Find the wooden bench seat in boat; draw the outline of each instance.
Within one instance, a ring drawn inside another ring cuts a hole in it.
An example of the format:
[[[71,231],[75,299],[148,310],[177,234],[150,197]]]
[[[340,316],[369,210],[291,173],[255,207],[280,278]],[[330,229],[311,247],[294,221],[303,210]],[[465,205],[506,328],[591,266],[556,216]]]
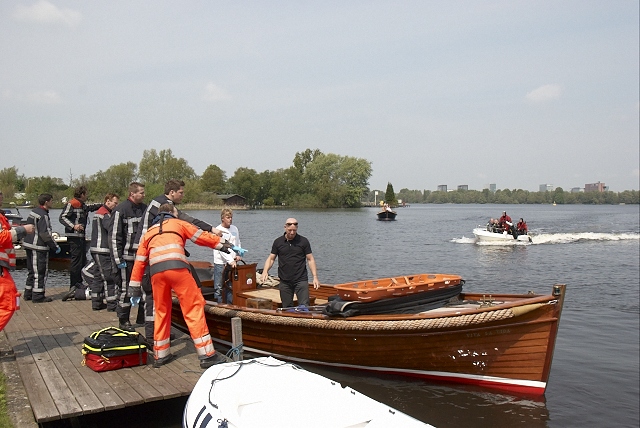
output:
[[[249,299],[264,299],[271,300],[273,310],[281,307],[281,302],[279,290],[276,288],[266,288],[262,289],[258,289],[240,292],[238,297],[242,299],[247,299],[247,306],[251,305],[255,302],[250,302]],[[326,299],[315,297],[317,296],[310,295],[310,306],[324,304],[328,302]],[[298,304],[296,299],[294,299],[294,307]]]

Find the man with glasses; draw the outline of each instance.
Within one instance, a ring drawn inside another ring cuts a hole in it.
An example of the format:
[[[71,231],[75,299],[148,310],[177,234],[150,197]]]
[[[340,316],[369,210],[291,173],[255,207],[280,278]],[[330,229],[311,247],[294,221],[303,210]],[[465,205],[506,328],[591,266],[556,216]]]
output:
[[[293,307],[294,294],[297,298],[299,305],[309,306],[309,296],[307,262],[313,276],[313,283],[314,289],[319,289],[319,284],[314,257],[308,239],[297,233],[298,223],[295,218],[288,218],[285,223],[284,234],[274,240],[270,254],[265,261],[261,278],[263,282],[268,278],[268,272],[278,256],[278,274],[280,281],[279,288],[282,308]]]

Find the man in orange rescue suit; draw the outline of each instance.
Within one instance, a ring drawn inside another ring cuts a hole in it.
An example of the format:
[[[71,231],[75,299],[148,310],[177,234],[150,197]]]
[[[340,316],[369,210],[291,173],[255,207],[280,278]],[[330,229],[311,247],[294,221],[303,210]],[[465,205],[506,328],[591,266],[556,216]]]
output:
[[[16,309],[16,305],[18,293],[15,283],[10,274],[10,270],[15,269],[15,253],[13,243],[17,242],[27,235],[34,233],[34,224],[28,224],[12,228],[2,209],[0,211],[0,331],[2,331],[9,321]],[[3,194],[0,190],[0,207],[2,206],[3,198]]]
[[[191,273],[185,254],[184,248],[187,238],[198,245],[228,252],[233,246],[222,238],[177,218],[178,212],[173,203],[165,203],[158,208],[158,215],[139,243],[130,283],[130,288],[132,305],[137,305],[141,295],[141,283],[146,266],[149,265],[155,306],[154,345],[154,368],[158,368],[172,360],[174,356],[170,351],[170,334],[171,324],[172,290],[176,293],[200,361],[200,367],[204,369],[216,364],[226,362],[226,358],[215,351],[205,318],[204,311],[205,301]]]

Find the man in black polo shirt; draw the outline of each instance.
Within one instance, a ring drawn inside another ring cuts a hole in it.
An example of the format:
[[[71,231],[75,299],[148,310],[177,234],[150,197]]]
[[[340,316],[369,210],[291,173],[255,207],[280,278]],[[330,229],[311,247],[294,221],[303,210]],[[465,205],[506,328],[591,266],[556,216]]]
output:
[[[313,285],[315,289],[319,288],[315,261],[308,239],[297,233],[298,223],[295,218],[288,218],[285,223],[284,234],[274,240],[270,254],[265,261],[261,278],[263,282],[268,278],[268,272],[278,256],[278,274],[280,281],[279,288],[282,307],[293,307],[294,293],[298,300],[298,305],[309,305],[309,298],[307,261],[313,277]]]

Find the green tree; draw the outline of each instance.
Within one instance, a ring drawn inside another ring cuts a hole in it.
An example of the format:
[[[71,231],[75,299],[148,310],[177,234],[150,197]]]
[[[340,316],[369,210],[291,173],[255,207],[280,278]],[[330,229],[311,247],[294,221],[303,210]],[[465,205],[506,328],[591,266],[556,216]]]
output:
[[[114,192],[118,194],[122,200],[128,197],[128,187],[131,182],[137,180],[137,165],[132,162],[128,162],[110,166],[106,171],[99,171],[95,174],[91,176],[86,184],[89,192],[90,199],[97,202],[101,202],[107,193]]]
[[[396,196],[395,195],[392,184],[388,182],[385,194],[385,201],[388,205],[392,206],[396,206],[397,204]],[[438,192],[441,193],[443,192]]]
[[[171,149],[161,150],[158,152],[154,149],[143,151],[143,157],[139,164],[139,178],[146,184],[164,184],[171,179],[192,180],[198,178],[194,170],[190,167],[185,159],[173,156]]]
[[[204,191],[216,193],[221,194],[225,193],[227,177],[224,171],[216,165],[212,164],[207,167],[203,173],[201,177],[201,185]]]
[[[256,188],[259,184],[258,174],[255,170],[243,167],[237,169],[232,177],[228,181],[230,192],[240,195],[246,198],[247,202],[251,205],[256,204],[256,197],[258,193]]]

